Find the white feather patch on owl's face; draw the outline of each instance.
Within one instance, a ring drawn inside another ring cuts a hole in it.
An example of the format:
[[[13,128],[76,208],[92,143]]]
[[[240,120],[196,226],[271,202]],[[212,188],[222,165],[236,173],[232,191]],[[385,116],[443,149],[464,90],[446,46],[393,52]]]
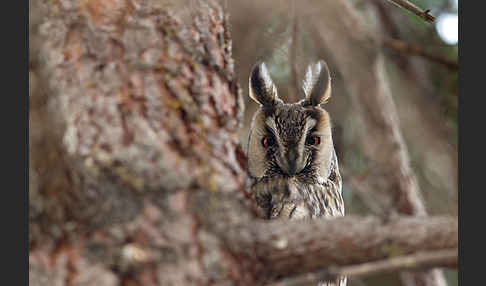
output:
[[[267,168],[266,165],[266,150],[261,146],[260,146],[262,138],[267,134],[265,128],[264,124],[265,119],[264,113],[261,107],[255,114],[252,121],[250,130],[249,135],[248,147],[247,151],[248,163],[248,168],[250,175],[254,177],[259,178],[263,177]]]

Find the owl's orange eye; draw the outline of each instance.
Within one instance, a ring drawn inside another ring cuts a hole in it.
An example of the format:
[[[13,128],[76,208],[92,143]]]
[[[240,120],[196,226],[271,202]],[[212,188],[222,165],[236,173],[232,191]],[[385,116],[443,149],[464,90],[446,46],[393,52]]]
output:
[[[269,136],[265,136],[262,140],[262,145],[265,149],[266,148],[273,146],[275,143],[275,139],[273,137]]]
[[[320,137],[316,135],[310,135],[312,136],[308,136],[306,140],[306,144],[309,145],[319,145],[320,143]]]

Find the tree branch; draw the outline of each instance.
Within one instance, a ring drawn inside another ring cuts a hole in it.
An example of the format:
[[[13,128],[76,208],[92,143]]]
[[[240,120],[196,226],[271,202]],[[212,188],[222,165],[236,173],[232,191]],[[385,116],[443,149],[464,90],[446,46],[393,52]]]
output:
[[[425,51],[421,47],[404,42],[400,40],[390,38],[386,38],[382,40],[384,46],[395,51],[399,53],[404,54],[415,56],[420,56],[431,61],[441,64],[452,70],[458,70],[459,68],[458,63],[442,57],[436,55]]]
[[[430,23],[434,23],[435,19],[432,15],[429,14],[430,10],[426,10],[424,11],[416,6],[410,2],[406,0],[386,0],[393,3],[398,6],[407,10],[415,14],[426,21]]]
[[[266,221],[241,224],[231,227],[226,226],[218,231],[234,255],[247,261],[249,265],[265,265],[264,277],[286,277],[310,272],[330,266],[357,264],[389,258],[395,256],[430,251],[453,249],[457,249],[457,219],[452,217],[439,217],[421,218],[402,216],[385,221],[379,218],[370,216],[366,217],[347,216],[328,220],[292,221]]]
[[[334,276],[344,275],[349,277],[354,276],[365,276],[374,274],[391,272],[403,270],[408,270],[427,269],[433,267],[457,268],[458,249],[448,249],[446,250],[427,252],[421,252],[409,255],[395,257],[378,261],[343,267],[339,268],[331,267],[328,272]]]
[[[269,286],[289,286],[311,284],[316,284],[318,281],[331,280],[341,276],[353,277],[373,275],[381,273],[393,272],[403,270],[408,270],[427,269],[433,267],[440,267],[457,268],[458,249],[445,250],[428,252],[421,252],[413,254],[396,257],[355,265],[340,267],[332,266],[325,270],[311,273],[307,273],[302,275],[290,278],[268,285]]]

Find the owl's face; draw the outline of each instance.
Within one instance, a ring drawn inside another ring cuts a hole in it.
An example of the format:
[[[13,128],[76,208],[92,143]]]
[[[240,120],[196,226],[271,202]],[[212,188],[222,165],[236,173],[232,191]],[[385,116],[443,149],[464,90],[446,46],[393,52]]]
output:
[[[329,114],[320,107],[312,106],[304,106],[300,103],[290,104],[278,103],[273,110],[267,110],[260,108],[256,113],[253,120],[249,138],[248,154],[249,158],[249,169],[250,175],[257,178],[278,176],[287,177],[298,177],[302,178],[314,176],[325,177],[329,176],[329,169],[333,147]]]
[[[330,79],[327,65],[322,61],[309,67],[303,89],[305,97],[299,102],[291,104],[285,104],[278,98],[277,91],[263,63],[254,66],[250,79],[250,95],[260,106],[254,116],[250,130],[248,146],[249,170],[250,175],[255,178],[271,178],[275,177],[294,178],[301,180],[308,180],[328,177],[334,149],[332,139],[330,118],[328,113],[319,105],[327,100],[330,95]]]

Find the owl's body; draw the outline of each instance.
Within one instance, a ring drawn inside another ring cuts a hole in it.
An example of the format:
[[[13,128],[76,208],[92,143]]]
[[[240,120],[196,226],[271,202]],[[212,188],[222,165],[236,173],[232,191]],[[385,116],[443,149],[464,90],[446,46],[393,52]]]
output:
[[[250,97],[262,106],[255,113],[250,129],[248,147],[248,159],[249,174],[252,179],[251,192],[268,219],[310,219],[318,217],[330,218],[344,215],[344,205],[342,197],[342,181],[339,171],[338,162],[332,139],[330,116],[320,105],[330,97],[330,78],[326,63],[321,60],[308,68],[303,90],[304,94],[303,99],[297,103],[287,104],[278,98],[277,91],[263,62],[254,66],[250,78]],[[332,282],[324,282],[319,285],[345,286],[346,282],[345,277]]]

